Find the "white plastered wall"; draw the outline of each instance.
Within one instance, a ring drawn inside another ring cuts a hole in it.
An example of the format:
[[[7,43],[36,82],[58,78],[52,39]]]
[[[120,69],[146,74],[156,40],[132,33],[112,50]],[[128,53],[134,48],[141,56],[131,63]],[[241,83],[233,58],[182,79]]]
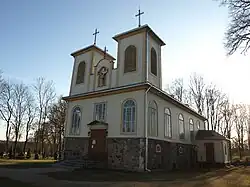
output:
[[[191,143],[190,138],[189,119],[192,118],[194,122],[194,130],[196,133],[198,129],[195,121],[199,120],[201,125],[200,130],[204,130],[204,121],[203,121],[192,114],[167,101],[152,93],[148,93],[148,102],[153,101],[153,99],[156,103],[158,108],[158,136],[152,138],[160,139],[164,139],[170,141],[185,143]],[[165,106],[169,108],[171,112],[172,128],[172,138],[168,138],[164,136],[164,112]],[[185,139],[180,141],[179,136],[179,130],[178,117],[180,113],[182,113],[184,117],[185,129]]]
[[[144,92],[143,90],[137,91],[105,96],[87,99],[69,102],[68,107],[68,113],[66,133],[66,137],[88,137],[89,128],[87,124],[93,121],[94,111],[94,103],[105,102],[107,103],[107,108],[106,121],[108,124],[108,137],[143,137],[144,135]],[[121,106],[126,99],[132,99],[136,101],[137,106],[136,111],[137,111],[136,120],[136,129],[137,129],[136,133],[125,134],[121,132],[122,114],[122,110]],[[78,136],[69,134],[72,118],[72,109],[77,106],[81,107],[80,108],[82,113],[82,119],[80,125],[80,135]]]
[[[205,143],[214,143],[214,158],[216,163],[226,163],[230,162],[229,154],[229,150],[228,141],[224,140],[198,140],[197,139],[196,144],[198,147],[198,161],[201,162],[206,162],[206,152]],[[225,151],[225,147],[226,149],[226,154]]]

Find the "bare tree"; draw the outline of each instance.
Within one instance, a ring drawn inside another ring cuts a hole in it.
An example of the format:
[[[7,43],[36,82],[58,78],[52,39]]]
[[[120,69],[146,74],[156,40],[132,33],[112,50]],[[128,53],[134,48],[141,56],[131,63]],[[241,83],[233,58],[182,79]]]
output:
[[[40,132],[41,134],[41,151],[45,151],[43,150],[44,146],[44,137],[45,123],[47,119],[48,115],[48,110],[50,105],[53,101],[55,97],[55,91],[54,86],[52,81],[46,81],[45,78],[40,77],[40,78],[37,79],[35,84],[34,86],[35,96],[37,100],[38,106],[38,127],[37,132]],[[38,151],[38,144],[39,139],[37,137],[36,139],[36,151]]]
[[[204,107],[205,89],[205,85],[204,80],[202,76],[198,75],[195,73],[193,73],[190,77],[190,81],[189,86],[192,97],[198,112],[198,113],[202,115],[204,112]]]
[[[14,84],[13,98],[14,102],[13,109],[13,119],[12,123],[14,134],[15,139],[14,144],[14,150],[13,148],[14,155],[15,157],[17,143],[20,138],[22,134],[21,133],[22,128],[24,125],[24,116],[28,107],[27,99],[26,98],[28,94],[28,87],[22,83]]]
[[[244,135],[246,131],[247,125],[247,113],[246,106],[242,104],[241,105],[237,105],[235,106],[234,121],[235,128],[237,136],[238,145],[238,149],[240,157],[240,160],[242,157],[242,152],[244,149]]]
[[[168,88],[167,91],[169,94],[175,96],[176,99],[181,102],[183,101],[183,99],[185,92],[186,91],[184,87],[183,78],[178,78],[174,80]]]
[[[11,83],[8,81],[2,81],[1,87],[0,98],[0,118],[6,122],[6,128],[5,132],[6,140],[5,147],[5,151],[8,152],[9,146],[9,142],[11,131],[11,122],[13,115],[13,107],[14,103],[13,98],[14,91],[12,83]]]
[[[61,158],[62,144],[62,142],[64,134],[64,127],[66,112],[66,102],[62,100],[62,97],[60,97],[57,103],[54,103],[50,109],[49,114],[50,126],[51,124],[50,131],[55,147],[54,150],[58,151],[59,153],[59,159]]]
[[[219,131],[220,129],[220,123],[223,117],[220,113],[225,102],[227,102],[227,98],[225,94],[221,91],[218,89],[217,89],[215,85],[211,84],[205,89],[205,102],[204,104],[206,116],[208,120],[207,122],[208,130],[210,126],[212,130]]]
[[[229,151],[230,149],[229,155],[231,161],[232,159],[232,151],[231,153],[232,147],[232,133],[233,123],[235,111],[236,107],[235,109],[234,105],[231,105],[229,101],[229,98],[227,98],[223,104],[220,110],[220,114],[222,119],[222,123],[220,127],[220,130],[222,134],[230,140],[229,143]]]
[[[34,129],[34,120],[36,116],[36,110],[33,96],[30,90],[29,90],[25,99],[26,99],[27,108],[24,115],[26,116],[24,117],[26,122],[25,123],[25,140],[23,148],[23,149],[24,154],[26,150],[26,146],[29,139],[29,134],[32,129],[33,127]]]
[[[231,55],[240,48],[241,52],[242,53],[246,53],[248,50],[250,46],[250,1],[248,0],[219,0],[221,3],[221,5],[228,7],[229,12],[229,16],[231,20],[231,22],[228,29],[226,33],[226,42],[224,45],[227,50],[227,55]]]

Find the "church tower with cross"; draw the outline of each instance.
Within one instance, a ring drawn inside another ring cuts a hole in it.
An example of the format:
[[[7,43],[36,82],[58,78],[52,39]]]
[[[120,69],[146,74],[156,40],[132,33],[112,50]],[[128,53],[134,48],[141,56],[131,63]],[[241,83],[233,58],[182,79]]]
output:
[[[94,38],[93,44],[70,54],[74,57],[73,70],[69,95],[63,98],[67,103],[65,129],[64,160],[78,160],[84,167],[88,167],[87,163],[98,163],[97,168],[103,167],[107,168],[137,171],[147,171],[157,169],[169,170],[174,169],[185,169],[194,167],[198,160],[202,162],[214,162],[225,163],[229,162],[227,139],[215,132],[205,132],[205,118],[188,106],[172,97],[162,90],[161,48],[166,44],[148,25],[141,25],[141,16],[144,12],[139,10],[137,16],[139,22],[138,27],[118,34],[113,37],[117,44],[117,55],[116,59],[109,54],[106,46],[98,47],[97,35],[99,32],[96,28],[93,34]],[[117,66],[113,66],[116,60]]]
[[[165,45],[165,44],[151,28],[147,25],[141,26],[141,15],[144,13],[139,10],[137,16],[139,22],[138,27],[116,35],[112,38],[118,43],[117,54],[117,68],[114,68],[114,62],[115,58],[108,54],[106,46],[103,50],[97,46],[97,35],[99,32],[96,28],[94,34],[94,40],[93,44],[83,49],[77,51],[71,54],[75,58],[71,84],[70,95],[79,94],[105,89],[131,85],[148,82],[157,87],[162,88],[161,61],[161,47]],[[105,75],[99,72],[106,72]],[[104,81],[103,85],[99,83]]]

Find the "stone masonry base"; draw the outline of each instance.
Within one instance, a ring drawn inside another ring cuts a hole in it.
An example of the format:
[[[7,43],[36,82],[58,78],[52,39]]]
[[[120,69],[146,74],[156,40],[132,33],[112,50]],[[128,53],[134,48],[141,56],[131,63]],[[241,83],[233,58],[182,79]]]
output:
[[[175,143],[161,140],[148,139],[148,169],[153,170],[167,170],[184,169],[188,169],[193,168],[197,166],[195,145]],[[108,157],[107,158],[107,164],[106,166],[110,169],[115,169],[133,171],[145,171],[145,138],[107,138],[107,142],[106,149]],[[88,155],[89,137],[66,137],[65,140],[64,160],[84,159]]]

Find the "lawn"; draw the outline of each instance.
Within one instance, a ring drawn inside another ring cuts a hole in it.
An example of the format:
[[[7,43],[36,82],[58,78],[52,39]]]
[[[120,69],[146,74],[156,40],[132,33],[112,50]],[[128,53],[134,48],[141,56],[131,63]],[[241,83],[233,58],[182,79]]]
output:
[[[103,170],[79,170],[68,172],[63,172],[47,173],[48,176],[58,180],[81,181],[86,181],[99,182],[103,181],[108,182],[116,182],[116,187],[120,186],[124,186],[145,187],[149,186],[166,187],[164,186],[173,187],[236,187],[250,187],[250,167],[233,167],[229,168],[215,170],[207,172],[204,171],[200,172],[192,172],[188,171],[184,172],[161,172],[143,173],[123,172]]]
[[[4,177],[0,177],[0,181],[1,187],[34,187],[36,186],[29,183],[25,183],[18,181],[14,180]]]
[[[40,168],[51,167],[51,165],[56,161],[54,160],[18,160],[4,159],[0,159],[0,168],[18,168],[22,169],[29,168]]]

